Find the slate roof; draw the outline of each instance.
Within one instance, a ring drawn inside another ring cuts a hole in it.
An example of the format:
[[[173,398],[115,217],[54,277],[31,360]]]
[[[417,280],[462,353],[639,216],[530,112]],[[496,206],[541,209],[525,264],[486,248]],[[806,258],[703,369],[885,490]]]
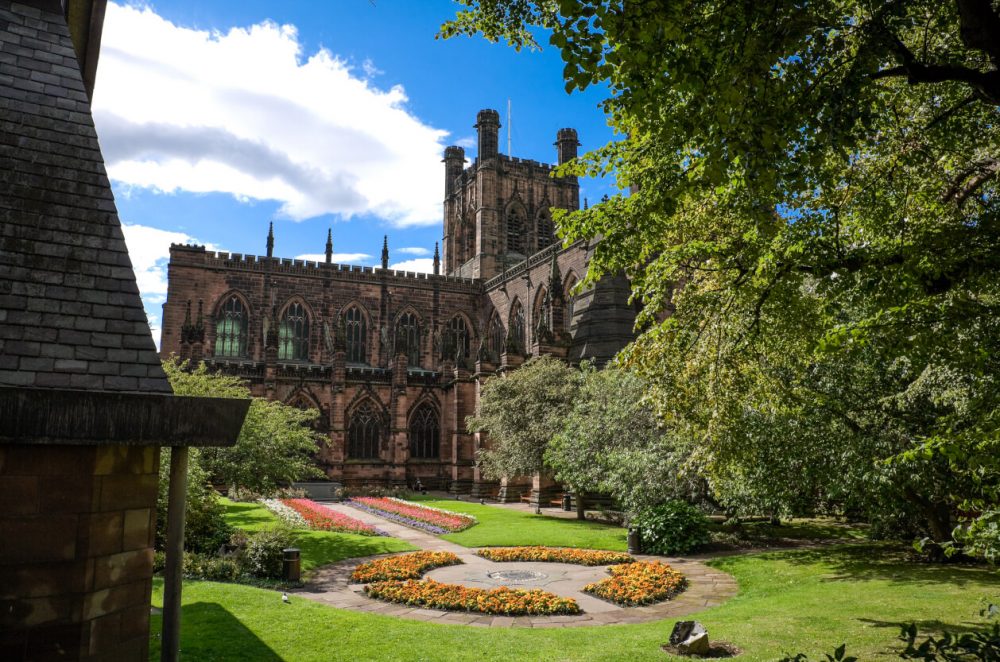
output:
[[[129,258],[73,46],[58,0],[29,0],[29,5],[0,0],[0,385],[130,392],[171,392],[149,330]]]

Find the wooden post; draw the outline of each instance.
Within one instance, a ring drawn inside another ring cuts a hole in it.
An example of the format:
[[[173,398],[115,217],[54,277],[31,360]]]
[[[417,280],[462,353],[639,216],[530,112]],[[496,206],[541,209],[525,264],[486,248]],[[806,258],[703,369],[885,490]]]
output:
[[[170,460],[167,517],[167,527],[164,576],[164,595],[161,646],[161,662],[177,662],[179,655],[179,639],[181,615],[181,591],[188,457],[189,448],[185,446],[176,446],[171,449]]]

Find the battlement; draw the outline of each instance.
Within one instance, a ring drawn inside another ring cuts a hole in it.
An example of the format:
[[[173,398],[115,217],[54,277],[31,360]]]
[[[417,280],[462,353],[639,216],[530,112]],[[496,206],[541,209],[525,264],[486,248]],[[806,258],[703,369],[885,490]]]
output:
[[[170,260],[171,264],[243,270],[317,277],[331,276],[380,281],[388,277],[396,281],[410,282],[417,281],[453,285],[479,290],[482,284],[480,280],[447,275],[437,275],[426,273],[387,269],[368,266],[318,262],[307,260],[284,258],[270,258],[262,256],[207,250],[204,245],[170,244]]]

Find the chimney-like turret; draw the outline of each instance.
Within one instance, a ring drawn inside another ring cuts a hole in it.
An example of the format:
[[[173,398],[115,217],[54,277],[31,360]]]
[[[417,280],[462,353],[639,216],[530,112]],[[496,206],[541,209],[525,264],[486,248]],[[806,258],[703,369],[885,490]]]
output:
[[[492,109],[485,109],[479,111],[477,115],[477,122],[473,127],[477,129],[478,137],[478,152],[477,157],[480,162],[490,159],[496,158],[498,154],[498,136],[500,127],[499,112]]]
[[[556,143],[554,143],[557,148],[558,164],[563,164],[577,157],[577,149],[580,145],[578,139],[578,135],[576,130],[572,128],[563,128],[558,130]]]
[[[458,146],[449,146],[445,148],[443,162],[445,165],[445,196],[447,197],[454,192],[456,180],[460,177],[464,168],[465,158],[465,153],[463,148]]]

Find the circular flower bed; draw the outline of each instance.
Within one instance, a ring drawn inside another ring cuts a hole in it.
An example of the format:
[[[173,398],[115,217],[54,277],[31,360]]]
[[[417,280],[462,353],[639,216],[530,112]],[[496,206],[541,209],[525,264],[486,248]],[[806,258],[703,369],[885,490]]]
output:
[[[561,597],[538,589],[523,590],[500,587],[492,589],[471,588],[458,585],[441,583],[430,580],[419,581],[409,580],[405,581],[383,581],[366,586],[365,591],[369,596],[390,602],[437,609],[453,610],[502,615],[546,615],[577,614],[581,611],[575,600]]]
[[[623,606],[639,606],[667,600],[679,593],[686,587],[687,581],[683,574],[675,570],[667,564],[657,561],[628,563],[609,567],[610,577],[584,587],[584,591]]]
[[[566,563],[589,566],[632,563],[634,559],[627,554],[619,552],[537,546],[525,546],[521,547],[501,547],[480,549],[475,553],[480,557],[497,562],[543,562]]]
[[[353,572],[351,578],[355,583],[366,583],[379,581],[417,579],[431,569],[462,563],[454,553],[448,552],[421,551],[371,561],[357,566]]]

